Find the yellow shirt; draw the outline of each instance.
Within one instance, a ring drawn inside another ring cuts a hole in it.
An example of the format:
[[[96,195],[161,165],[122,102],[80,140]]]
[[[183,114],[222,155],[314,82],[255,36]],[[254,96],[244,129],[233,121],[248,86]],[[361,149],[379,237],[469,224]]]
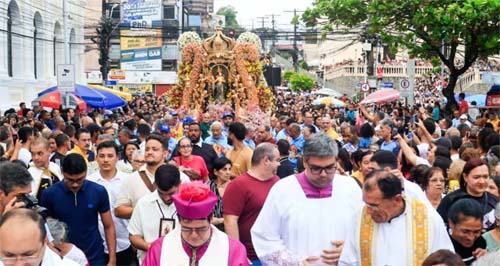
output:
[[[334,140],[337,140],[339,137],[338,133],[336,131],[333,127],[330,128],[324,133]]]
[[[88,160],[88,154],[87,154],[76,145],[75,145],[73,149],[68,152],[68,154],[74,153],[79,154],[84,158],[86,163],[88,164],[89,163]]]
[[[500,120],[498,118],[494,120],[489,119],[488,118],[487,123],[491,123],[493,126],[495,131],[499,130],[498,129],[498,124]]]

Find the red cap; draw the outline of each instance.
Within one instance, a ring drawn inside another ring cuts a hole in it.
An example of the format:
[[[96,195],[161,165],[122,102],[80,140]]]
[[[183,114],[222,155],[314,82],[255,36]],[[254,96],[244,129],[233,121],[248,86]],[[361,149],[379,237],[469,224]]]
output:
[[[217,196],[210,190],[209,186],[199,181],[189,182],[181,183],[178,193],[172,196],[174,204],[179,215],[184,218],[194,220],[204,219],[208,217],[212,212],[218,200]]]

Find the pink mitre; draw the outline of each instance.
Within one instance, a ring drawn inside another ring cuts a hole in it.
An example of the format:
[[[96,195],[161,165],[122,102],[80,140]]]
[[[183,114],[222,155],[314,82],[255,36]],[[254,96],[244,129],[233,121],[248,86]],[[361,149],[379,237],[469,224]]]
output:
[[[210,190],[209,186],[199,181],[195,181],[193,182],[189,182],[181,183],[178,193],[172,196],[174,204],[176,208],[178,214],[183,218],[193,220],[198,220],[207,218],[212,212],[216,204],[218,199],[216,195]]]

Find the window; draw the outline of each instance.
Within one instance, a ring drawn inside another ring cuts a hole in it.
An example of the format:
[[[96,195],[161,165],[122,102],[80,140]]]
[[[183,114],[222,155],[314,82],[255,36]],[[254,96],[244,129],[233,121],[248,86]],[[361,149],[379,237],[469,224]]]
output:
[[[176,19],[175,8],[175,6],[171,5],[164,5],[164,19]]]

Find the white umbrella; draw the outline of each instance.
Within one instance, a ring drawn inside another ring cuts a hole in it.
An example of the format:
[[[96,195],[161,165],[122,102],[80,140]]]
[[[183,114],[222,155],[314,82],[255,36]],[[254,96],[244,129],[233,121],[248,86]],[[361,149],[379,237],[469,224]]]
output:
[[[315,105],[318,105],[323,104],[327,106],[342,107],[346,106],[344,105],[346,104],[342,101],[338,99],[331,97],[322,97],[313,101],[314,106]]]
[[[312,94],[324,95],[334,97],[342,97],[343,95],[337,91],[334,90],[329,88],[322,88],[322,89],[315,91],[312,92]]]

